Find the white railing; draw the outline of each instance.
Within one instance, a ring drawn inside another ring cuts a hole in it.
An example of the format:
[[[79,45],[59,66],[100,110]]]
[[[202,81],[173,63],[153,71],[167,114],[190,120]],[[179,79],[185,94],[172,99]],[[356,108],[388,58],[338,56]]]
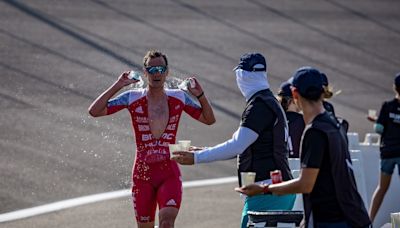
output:
[[[379,154],[380,135],[373,133],[366,134],[364,142],[360,142],[358,133],[348,133],[349,144],[349,148],[352,159],[354,172],[356,180],[357,187],[367,209],[369,208],[372,196],[378,183],[380,174],[380,159]],[[387,223],[390,223],[390,213],[400,212],[400,180],[397,167],[393,174],[392,181],[376,217],[374,223],[374,227],[380,227]],[[297,177],[300,169],[300,163],[299,159],[289,159],[289,165],[295,177]],[[294,210],[302,210],[302,201],[299,193],[296,201]]]

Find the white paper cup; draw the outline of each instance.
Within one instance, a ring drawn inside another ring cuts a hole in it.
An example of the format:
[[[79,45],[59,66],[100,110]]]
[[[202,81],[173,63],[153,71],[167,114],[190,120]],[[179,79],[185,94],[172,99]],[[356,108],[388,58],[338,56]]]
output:
[[[170,159],[171,158],[175,156],[171,153],[175,151],[180,151],[181,149],[181,148],[180,144],[169,144]]]
[[[391,220],[392,228],[400,228],[400,212],[396,212],[398,213],[391,213]]]
[[[244,186],[255,183],[255,181],[256,173],[254,172],[242,172],[240,173],[241,175],[241,180],[242,186]]]
[[[181,147],[181,150],[189,150],[189,149],[191,145],[191,140],[179,140],[178,142]]]
[[[377,115],[377,111],[373,109],[369,109],[368,112],[368,116],[371,117],[376,117]]]

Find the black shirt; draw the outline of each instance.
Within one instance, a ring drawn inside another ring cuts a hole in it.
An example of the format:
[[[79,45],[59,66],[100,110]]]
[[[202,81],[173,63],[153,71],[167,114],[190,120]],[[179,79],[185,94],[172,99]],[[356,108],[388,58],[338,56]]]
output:
[[[380,148],[381,154],[381,158],[385,159],[386,158],[391,158],[400,157],[400,102],[396,99],[392,99],[394,100],[384,102],[381,108],[379,116],[376,122],[384,126],[384,130],[383,130]]]
[[[269,107],[265,105],[261,98],[257,98],[250,104],[249,104],[242,115],[242,119],[241,126],[246,127],[254,131],[260,135],[263,131],[265,129],[271,129],[276,119],[276,115],[274,113]]]
[[[333,178],[331,171],[331,164],[329,156],[328,138],[324,133],[317,129],[311,128],[304,131],[304,137],[302,142],[301,159],[302,168],[318,168],[319,172],[313,189],[309,196],[310,198],[314,221],[319,222],[331,222],[344,221],[345,219],[342,211],[340,208],[336,195]],[[326,113],[317,116],[314,121],[319,118],[329,118],[329,115],[325,115]]]
[[[301,139],[305,125],[303,117],[303,115],[296,112],[289,111],[285,113],[287,118],[288,126],[289,130],[289,134],[291,141],[292,147],[292,151],[289,152],[289,157],[292,158],[299,158],[300,145]]]
[[[259,91],[255,94],[247,101],[247,105],[242,115],[240,126],[248,128],[252,130],[258,134],[256,141],[246,148],[238,157],[238,172],[256,172],[256,181],[264,180],[270,178],[270,171],[278,169],[281,170],[283,180],[290,180],[292,177],[288,163],[288,144],[287,146],[288,131],[286,118],[283,109],[270,90],[268,89]]]

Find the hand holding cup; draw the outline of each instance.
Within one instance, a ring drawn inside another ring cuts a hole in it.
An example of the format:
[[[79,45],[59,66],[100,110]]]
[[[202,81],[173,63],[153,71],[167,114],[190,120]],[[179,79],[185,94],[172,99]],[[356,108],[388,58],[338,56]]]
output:
[[[376,122],[377,118],[377,111],[373,109],[369,109],[368,112],[368,114],[367,119],[372,122]]]
[[[261,194],[264,192],[264,186],[262,186],[258,184],[249,184],[251,185],[247,185],[240,187],[236,187],[234,190],[238,192],[248,196],[252,196],[256,195]]]

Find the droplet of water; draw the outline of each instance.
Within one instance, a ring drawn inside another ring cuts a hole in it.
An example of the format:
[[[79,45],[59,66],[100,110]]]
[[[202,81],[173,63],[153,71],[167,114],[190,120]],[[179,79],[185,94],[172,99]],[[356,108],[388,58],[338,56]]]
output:
[[[194,80],[184,79],[177,77],[172,76],[168,76],[165,81],[164,86],[164,88],[169,89],[180,89],[186,93],[190,97],[193,102],[199,105],[200,105],[199,101],[198,100],[195,96],[191,94],[188,88],[189,86],[194,89],[195,85],[195,81]],[[143,79],[143,75],[138,71],[131,71],[131,72],[128,77],[129,79],[138,78],[139,81],[135,83],[130,84],[130,89],[143,89],[147,87],[147,83]]]
[[[187,79],[183,80],[179,78],[173,77],[172,78],[171,87],[167,87],[169,88],[174,87],[171,89],[175,89],[177,88],[185,92],[191,99],[194,103],[200,106],[200,104],[198,100],[189,90],[189,86],[192,88],[196,87],[195,86],[195,81],[192,79]],[[176,87],[173,86],[177,85],[176,86]]]
[[[169,75],[166,79],[164,86],[165,88],[172,89],[178,89],[180,84],[186,81],[182,79],[177,77],[170,76]]]

